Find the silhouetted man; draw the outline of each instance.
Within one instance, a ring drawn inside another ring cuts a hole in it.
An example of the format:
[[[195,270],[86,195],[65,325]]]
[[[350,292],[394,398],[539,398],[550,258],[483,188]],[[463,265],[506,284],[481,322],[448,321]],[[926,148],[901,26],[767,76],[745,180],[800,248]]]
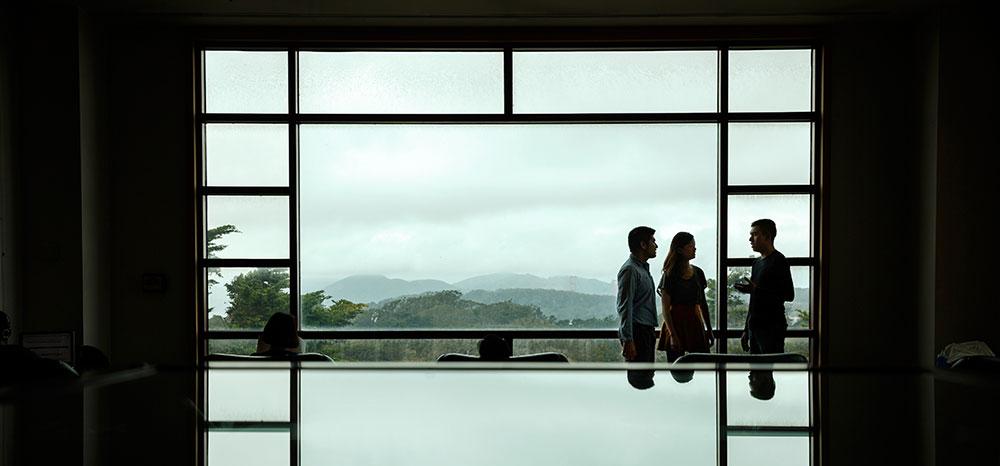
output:
[[[749,239],[752,249],[761,254],[753,263],[750,280],[735,284],[737,291],[750,294],[749,309],[741,342],[744,350],[754,354],[773,353],[783,353],[785,334],[787,327],[784,306],[784,302],[794,300],[794,291],[788,261],[782,253],[774,248],[774,242],[777,232],[775,223],[768,218],[752,222]]]
[[[655,329],[658,323],[655,301],[655,283],[650,273],[648,260],[656,256],[657,245],[654,236],[655,230],[645,226],[640,226],[631,230],[628,235],[628,244],[631,254],[619,270],[617,277],[617,310],[620,318],[619,335],[623,348],[623,355],[626,361],[632,362],[653,363],[655,358]],[[629,382],[636,388],[648,388],[652,386],[653,371],[648,370],[628,371]]]

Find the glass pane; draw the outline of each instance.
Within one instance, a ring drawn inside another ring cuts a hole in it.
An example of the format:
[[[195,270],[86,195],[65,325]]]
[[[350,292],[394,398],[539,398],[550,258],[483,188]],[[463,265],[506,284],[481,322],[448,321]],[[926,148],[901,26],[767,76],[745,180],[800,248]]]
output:
[[[791,266],[791,273],[795,297],[792,301],[784,303],[786,319],[790,328],[810,328],[811,298],[811,267],[805,266]],[[751,267],[729,267],[727,278],[728,297],[727,306],[727,312],[728,328],[733,329],[740,329],[744,328],[748,307],[749,295],[737,291],[734,286],[742,277],[751,277]]]
[[[757,436],[747,437],[729,435],[728,440],[728,466],[807,466],[811,464],[810,451],[810,440],[809,436],[793,437],[769,437]]]
[[[718,51],[704,51],[524,52],[513,52],[513,104],[515,113],[640,113],[663,112],[717,112]]]
[[[581,325],[611,325],[592,321],[613,317],[617,270],[628,257],[627,234],[637,224],[656,227],[661,244],[666,244],[676,231],[690,231],[698,239],[699,255],[695,262],[711,277],[716,273],[717,125],[581,125],[303,125],[300,132],[302,288],[308,293],[322,291],[329,299],[369,304],[350,326],[370,328],[568,328]],[[686,176],[663,181],[682,166]],[[663,259],[652,260],[657,280]]]
[[[207,466],[274,466],[289,465],[290,459],[290,432],[258,431],[248,430],[246,431],[212,431],[208,432],[207,449]]]
[[[478,355],[478,339],[373,339],[371,340],[310,340],[306,342],[308,351],[326,354],[336,361],[341,362],[435,362],[440,355],[447,353],[460,353],[474,355]]]
[[[514,339],[513,355],[522,355],[549,352],[563,353],[571,362],[623,362],[621,343],[617,340],[591,339],[555,339],[547,340],[525,339]],[[618,326],[616,315],[614,324],[610,329],[617,330]]]
[[[810,352],[809,338],[789,338],[785,337],[785,352],[799,354],[806,356],[807,360],[811,359]],[[744,354],[741,344],[739,337],[731,338],[727,341],[728,352],[732,354]],[[732,329],[742,329],[742,321],[738,327],[729,326]]]
[[[729,125],[729,185],[810,184],[812,179],[812,146],[811,123],[734,123]]]
[[[289,292],[289,270],[285,268],[207,268],[209,314],[208,325],[210,330],[262,330],[269,317],[276,312],[290,313]]]
[[[205,126],[206,186],[288,186],[288,152],[289,142],[287,125],[261,124],[209,124]]]
[[[729,112],[777,112],[808,111],[812,110],[812,53],[811,49],[797,50],[731,50],[729,56]]]
[[[646,391],[629,388],[624,371],[486,371],[440,371],[314,370],[301,372],[301,438],[302,464],[324,464],[334,457],[341,464],[471,466],[570,464],[645,465],[660,464],[668,453],[673,463],[696,466],[717,465],[716,380],[715,373],[699,373],[686,383],[675,383],[668,374],[657,374],[656,386]],[[659,448],[632,448],[625,455],[619,446],[635,444],[637,434]],[[392,439],[392,448],[386,448],[386,439]],[[331,387],[336,387],[336,396],[331,396]]]
[[[288,111],[288,60],[287,52],[233,51],[206,51],[204,55],[205,89],[205,104],[207,113],[284,113]]]
[[[261,259],[289,257],[289,201],[287,196],[209,196],[206,201],[207,221],[208,229],[206,233],[206,254],[208,258],[248,258]]]
[[[768,218],[774,221],[777,227],[777,235],[774,241],[775,248],[787,257],[809,257],[811,240],[811,195],[729,195],[728,200],[728,257],[733,258],[759,257],[759,254],[750,249],[749,234],[752,222],[759,219]]]
[[[504,104],[503,75],[503,54],[499,52],[299,52],[299,106],[302,113],[366,113],[381,114],[404,113],[502,113]]]
[[[220,353],[229,354],[248,355],[256,352],[256,340],[236,339],[228,339],[222,340],[216,339],[208,340],[208,354],[215,354]],[[214,325],[211,319],[209,325],[209,330],[220,330],[225,329],[221,314]]]
[[[733,426],[809,426],[809,373],[802,371],[770,371],[757,370],[753,371],[726,371],[727,381],[728,425]]]
[[[207,370],[208,376],[208,417],[209,422],[220,421],[290,421],[290,376],[287,363],[270,363],[254,362],[254,369],[235,366],[231,368]]]

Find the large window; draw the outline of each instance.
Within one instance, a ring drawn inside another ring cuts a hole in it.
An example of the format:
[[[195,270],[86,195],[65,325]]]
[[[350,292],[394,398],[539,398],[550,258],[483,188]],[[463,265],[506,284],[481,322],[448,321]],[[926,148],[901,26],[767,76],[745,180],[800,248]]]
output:
[[[627,254],[626,233],[637,224],[655,227],[663,255],[650,262],[656,279],[671,236],[680,230],[694,233],[699,251],[695,262],[709,277],[709,300],[720,351],[737,351],[747,303],[731,286],[754,260],[747,239],[751,220],[770,217],[778,223],[777,247],[792,261],[796,299],[785,306],[791,330],[788,350],[807,354],[815,336],[818,171],[817,50],[810,45],[716,45],[686,49],[578,50],[504,48],[363,50],[206,48],[200,50],[198,113],[203,352],[253,352],[253,340],[274,311],[295,315],[309,350],[323,352],[338,360],[432,360],[441,352],[470,350],[468,343],[491,331],[513,337],[516,350],[541,351],[550,345],[577,361],[618,361],[614,279]],[[426,351],[386,350],[395,346],[426,347]]]

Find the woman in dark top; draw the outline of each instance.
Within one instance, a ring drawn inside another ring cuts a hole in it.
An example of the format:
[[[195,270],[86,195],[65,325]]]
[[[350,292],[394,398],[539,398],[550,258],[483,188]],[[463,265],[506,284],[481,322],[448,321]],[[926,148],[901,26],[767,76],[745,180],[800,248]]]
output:
[[[693,235],[686,232],[679,232],[672,239],[669,251],[664,262],[663,273],[657,290],[661,297],[664,319],[658,349],[667,351],[668,360],[672,361],[688,352],[709,352],[709,348],[714,344],[705,292],[707,281],[703,271],[689,262],[696,257],[696,247]]]

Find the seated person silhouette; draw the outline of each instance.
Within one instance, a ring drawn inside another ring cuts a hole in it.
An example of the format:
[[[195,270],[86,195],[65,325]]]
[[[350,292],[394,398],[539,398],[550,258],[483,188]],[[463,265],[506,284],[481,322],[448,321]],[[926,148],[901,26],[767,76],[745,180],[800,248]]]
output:
[[[6,313],[0,311],[0,369],[0,386],[24,382],[30,382],[42,380],[49,381],[62,381],[74,379],[78,374],[68,365],[64,362],[40,357],[33,352],[19,345],[11,345],[7,343],[12,333],[12,324]]]
[[[80,374],[95,373],[110,370],[110,362],[107,356],[97,347],[90,345],[82,345],[78,347],[74,369]]]
[[[478,344],[478,348],[481,360],[486,361],[504,361],[509,359],[512,355],[512,350],[508,342],[500,336],[493,334],[487,334]]]
[[[288,314],[279,312],[272,315],[267,322],[257,342],[256,350],[252,355],[257,356],[278,356],[290,353],[301,353],[304,345],[297,333],[297,325],[294,317]]]

